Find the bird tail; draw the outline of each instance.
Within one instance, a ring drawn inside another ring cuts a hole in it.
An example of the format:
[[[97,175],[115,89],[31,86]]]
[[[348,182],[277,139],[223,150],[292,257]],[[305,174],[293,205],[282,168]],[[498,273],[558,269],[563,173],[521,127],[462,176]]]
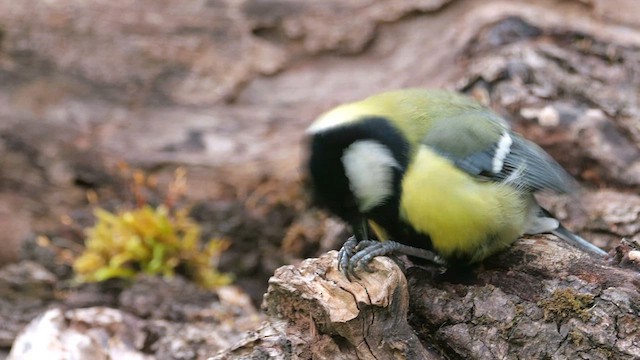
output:
[[[561,223],[557,228],[551,231],[551,233],[577,248],[582,250],[599,256],[604,256],[608,253],[594,245],[588,241],[567,229]]]
[[[583,251],[600,256],[604,256],[608,253],[566,228],[556,219],[552,213],[538,205],[538,212],[537,216],[531,225],[528,234],[545,233],[551,233],[573,246]]]

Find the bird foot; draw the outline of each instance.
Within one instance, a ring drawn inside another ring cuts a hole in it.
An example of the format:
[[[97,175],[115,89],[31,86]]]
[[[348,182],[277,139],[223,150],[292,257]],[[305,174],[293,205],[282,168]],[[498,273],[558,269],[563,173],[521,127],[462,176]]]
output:
[[[338,268],[350,282],[352,277],[359,279],[361,278],[356,274],[356,270],[361,268],[368,272],[374,271],[368,265],[375,257],[396,254],[402,254],[422,258],[439,265],[444,265],[444,262],[432,252],[424,249],[409,246],[393,241],[382,241],[364,240],[359,242],[354,237],[350,237],[339,251],[338,258]]]

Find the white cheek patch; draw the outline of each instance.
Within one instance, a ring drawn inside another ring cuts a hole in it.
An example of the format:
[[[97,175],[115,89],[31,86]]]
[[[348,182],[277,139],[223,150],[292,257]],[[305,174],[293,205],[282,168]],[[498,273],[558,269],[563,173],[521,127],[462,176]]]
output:
[[[355,142],[345,149],[342,159],[346,175],[349,181],[351,189],[358,200],[359,210],[363,212],[367,211],[382,203],[382,202],[393,194],[393,168],[400,168],[400,166],[389,149],[379,142],[372,140],[362,140]]]
[[[505,131],[500,139],[492,161],[492,173],[498,173],[502,170],[506,156],[509,154],[513,141],[511,137],[507,131]]]

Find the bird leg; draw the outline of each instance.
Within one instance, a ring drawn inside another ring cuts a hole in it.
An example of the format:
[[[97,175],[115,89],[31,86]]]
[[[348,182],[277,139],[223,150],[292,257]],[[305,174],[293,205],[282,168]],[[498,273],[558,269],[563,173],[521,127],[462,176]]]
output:
[[[434,253],[425,249],[408,246],[394,241],[382,241],[364,240],[359,242],[352,236],[343,246],[338,255],[338,268],[350,281],[352,276],[359,279],[356,273],[356,269],[363,268],[365,271],[372,272],[368,265],[371,260],[376,257],[394,254],[401,254],[421,258],[439,265],[445,265],[445,263]]]

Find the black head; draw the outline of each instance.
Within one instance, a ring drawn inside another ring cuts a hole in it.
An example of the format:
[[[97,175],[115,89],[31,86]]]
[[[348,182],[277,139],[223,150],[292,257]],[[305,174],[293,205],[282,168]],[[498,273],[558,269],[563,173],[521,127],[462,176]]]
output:
[[[311,133],[308,167],[315,203],[333,213],[354,226],[369,218],[381,224],[391,221],[397,221],[401,179],[409,160],[409,144],[397,129],[384,117],[365,117],[352,122]]]

